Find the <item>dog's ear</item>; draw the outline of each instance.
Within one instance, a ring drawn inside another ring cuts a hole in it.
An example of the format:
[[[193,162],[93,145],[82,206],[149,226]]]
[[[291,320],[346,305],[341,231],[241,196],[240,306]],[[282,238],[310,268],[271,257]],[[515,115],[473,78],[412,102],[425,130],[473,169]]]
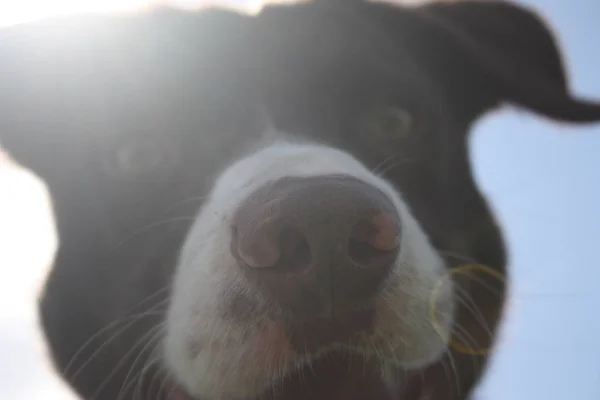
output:
[[[600,120],[600,104],[577,98],[570,92],[561,54],[554,35],[544,21],[534,12],[521,6],[495,0],[487,1],[470,0],[466,1],[444,1],[422,5],[412,10],[409,24],[413,30],[408,44],[419,57],[423,57],[435,74],[441,75],[443,84],[447,86],[453,102],[460,103],[465,116],[471,119],[492,108],[503,103],[512,103],[552,119],[568,122],[591,122]]]

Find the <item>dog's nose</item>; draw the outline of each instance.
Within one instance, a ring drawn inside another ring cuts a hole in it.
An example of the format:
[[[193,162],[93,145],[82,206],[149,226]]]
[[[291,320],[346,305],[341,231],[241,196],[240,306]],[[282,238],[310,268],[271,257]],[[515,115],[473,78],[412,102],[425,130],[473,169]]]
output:
[[[379,291],[397,258],[400,241],[400,220],[396,208],[389,197],[376,187],[355,178],[346,176],[321,176],[300,178],[285,178],[263,186],[247,198],[237,211],[233,226],[232,252],[248,280],[266,297],[285,309],[300,315],[320,315],[329,314],[363,305]]]

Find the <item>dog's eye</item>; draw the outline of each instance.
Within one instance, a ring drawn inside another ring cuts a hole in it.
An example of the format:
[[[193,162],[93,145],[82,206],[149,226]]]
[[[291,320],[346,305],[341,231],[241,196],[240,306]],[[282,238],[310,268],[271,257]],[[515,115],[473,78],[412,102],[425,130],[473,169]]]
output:
[[[156,140],[152,138],[145,138],[145,141],[134,141],[122,143],[114,149],[113,164],[111,170],[121,176],[127,177],[136,176],[153,172],[160,168],[167,165],[172,161],[171,146],[162,140]]]
[[[135,173],[152,170],[160,164],[163,155],[160,148],[151,142],[150,144],[144,143],[143,144],[125,145],[118,149],[117,154],[117,161],[120,169],[130,173]]]
[[[405,137],[410,133],[413,128],[414,122],[412,114],[406,109],[399,107],[389,107],[375,113],[371,118],[372,118],[369,124],[370,133],[383,137]]]

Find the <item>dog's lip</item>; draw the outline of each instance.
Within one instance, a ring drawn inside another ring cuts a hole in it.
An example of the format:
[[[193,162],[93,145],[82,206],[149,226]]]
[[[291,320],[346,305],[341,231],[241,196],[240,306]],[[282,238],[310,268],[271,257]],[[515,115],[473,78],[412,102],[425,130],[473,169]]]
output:
[[[406,371],[402,384],[393,386],[384,384],[382,380],[375,386],[372,395],[370,392],[368,398],[375,400],[424,400],[421,392],[422,387],[423,371]],[[175,384],[171,389],[165,400],[213,400],[213,399],[194,397],[187,393],[185,389]],[[328,400],[355,399],[351,394],[348,398],[349,389],[345,388],[340,388],[342,389],[334,391],[333,398],[331,393],[326,394],[326,397],[318,397],[319,399],[324,398]],[[272,399],[274,400],[295,400],[299,398],[306,398],[306,396],[302,396],[301,390],[297,387],[295,391],[294,388],[291,393],[281,393]],[[230,400],[256,400],[253,398],[244,399],[240,398]],[[359,394],[357,398],[365,398]],[[349,392],[352,393],[352,387]]]
[[[177,386],[174,386],[170,391],[168,395],[166,400],[196,400],[187,394],[181,387]]]
[[[197,397],[194,397],[188,394],[187,391],[180,386],[176,386],[171,389],[171,390],[166,400],[212,400],[210,399],[201,398]]]

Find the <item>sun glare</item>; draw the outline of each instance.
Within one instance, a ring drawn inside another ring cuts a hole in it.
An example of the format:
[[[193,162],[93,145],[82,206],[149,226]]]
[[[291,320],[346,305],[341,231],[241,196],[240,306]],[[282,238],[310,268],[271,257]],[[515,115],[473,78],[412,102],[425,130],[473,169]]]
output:
[[[142,10],[147,7],[153,6],[158,1],[152,0],[0,0],[0,26],[8,26],[33,21],[50,17],[72,14],[107,12],[124,12]]]
[[[292,0],[0,0],[0,28],[57,16],[97,13],[117,13],[145,11],[158,6],[167,6],[182,9],[194,9],[216,4],[221,6],[237,8],[250,12],[257,11],[264,2],[286,3]]]

